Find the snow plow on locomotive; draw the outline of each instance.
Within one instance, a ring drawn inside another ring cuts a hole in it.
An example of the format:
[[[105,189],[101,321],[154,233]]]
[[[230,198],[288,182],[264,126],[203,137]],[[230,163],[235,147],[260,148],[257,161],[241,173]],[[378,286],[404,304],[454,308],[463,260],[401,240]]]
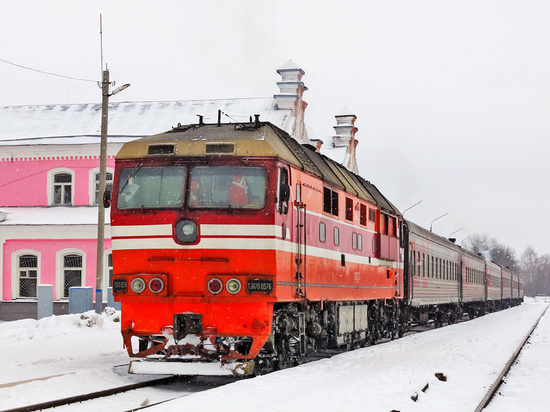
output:
[[[460,247],[402,219],[401,214],[375,186],[307,145],[301,145],[276,126],[258,121],[247,123],[179,126],[168,132],[126,143],[116,157],[111,223],[113,254],[113,294],[122,305],[122,336],[129,355],[142,361],[131,362],[131,372],[144,373],[251,375],[299,364],[307,355],[330,348],[354,348],[401,336],[412,322],[451,323],[460,317],[464,304],[477,305],[487,301],[486,289],[472,280],[483,277],[464,277],[465,254]],[[521,286],[518,278],[509,291],[516,287],[519,300]],[[464,292],[472,292],[472,304],[465,301]]]
[[[399,333],[400,302],[403,295],[403,274],[399,236],[399,213],[375,187],[314,150],[300,145],[284,132],[270,124],[257,123],[190,126],[125,144],[117,156],[111,217],[115,298],[122,303],[122,334],[130,356],[165,362],[133,364],[132,368],[139,371],[171,370],[179,374],[193,373],[198,364],[217,362],[220,366],[213,373],[247,374],[300,363],[307,354],[327,347],[364,345],[380,337]]]

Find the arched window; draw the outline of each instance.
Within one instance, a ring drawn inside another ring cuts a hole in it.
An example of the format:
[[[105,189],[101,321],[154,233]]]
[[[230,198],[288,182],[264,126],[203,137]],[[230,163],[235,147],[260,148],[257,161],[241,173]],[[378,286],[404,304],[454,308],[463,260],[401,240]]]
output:
[[[57,299],[69,298],[69,289],[72,287],[79,287],[84,285],[85,275],[85,254],[81,251],[77,249],[68,249],[57,252],[57,282],[56,293]]]
[[[48,171],[48,205],[72,205],[74,196],[73,183],[74,185],[74,172],[69,169],[62,168],[58,169],[55,169]]]
[[[99,194],[99,182],[100,178],[99,167],[94,169],[90,170],[90,189],[89,193],[90,201],[90,205],[98,205],[99,201],[103,199],[103,194]],[[113,180],[114,171],[110,168],[107,168],[106,173],[106,190],[112,192]]]
[[[16,278],[17,285],[16,298],[37,298],[37,289],[39,269],[39,260],[38,255],[29,253],[21,254],[16,257]]]

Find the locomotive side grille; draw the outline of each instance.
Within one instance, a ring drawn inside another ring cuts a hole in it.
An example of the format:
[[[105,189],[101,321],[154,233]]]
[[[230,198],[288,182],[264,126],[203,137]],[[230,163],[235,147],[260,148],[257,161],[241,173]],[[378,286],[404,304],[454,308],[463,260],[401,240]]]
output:
[[[205,153],[208,154],[233,154],[235,153],[235,149],[234,144],[230,143],[218,143],[214,144],[206,144],[205,149]]]
[[[148,150],[148,154],[151,155],[169,155],[174,154],[174,145],[149,145]]]

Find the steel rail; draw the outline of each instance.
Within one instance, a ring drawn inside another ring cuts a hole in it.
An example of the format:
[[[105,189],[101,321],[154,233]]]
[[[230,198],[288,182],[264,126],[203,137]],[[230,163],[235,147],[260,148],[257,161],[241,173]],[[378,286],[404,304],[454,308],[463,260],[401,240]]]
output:
[[[82,402],[112,395],[136,389],[170,382],[175,377],[172,376],[168,377],[159,378],[148,381],[140,382],[90,393],[68,397],[60,399],[49,401],[39,403],[11,409],[3,410],[3,412],[16,412],[35,411],[44,409],[53,408],[78,402]]]
[[[488,406],[495,394],[500,387],[503,382],[504,377],[507,375],[513,364],[514,364],[522,350],[530,338],[542,318],[545,314],[548,309],[548,305],[543,312],[539,317],[530,330],[527,334],[525,338],[520,344],[506,364],[501,372],[495,380],[475,410],[475,412],[481,412],[484,408]]]

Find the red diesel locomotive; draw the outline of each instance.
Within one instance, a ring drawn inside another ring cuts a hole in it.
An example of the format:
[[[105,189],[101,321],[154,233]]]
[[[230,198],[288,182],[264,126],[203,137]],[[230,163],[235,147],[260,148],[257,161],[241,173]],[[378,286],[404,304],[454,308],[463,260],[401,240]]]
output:
[[[414,321],[452,322],[461,316],[464,309],[486,308],[488,300],[485,273],[497,271],[478,257],[412,223],[403,221],[399,212],[375,186],[315,150],[311,145],[301,145],[276,126],[258,121],[249,123],[179,126],[171,131],[125,144],[116,157],[111,223],[113,254],[113,293],[122,306],[122,333],[129,355],[145,360],[131,363],[132,373],[221,374],[245,375],[278,369],[299,363],[309,354],[329,348],[361,346],[401,335],[414,317]],[[491,283],[489,300],[508,298],[512,285],[505,290]],[[523,295],[517,277],[515,281],[515,304]]]
[[[169,361],[170,373],[186,374],[196,370],[196,361],[202,362],[202,373],[221,373],[225,371],[242,374],[285,367],[300,362],[307,353],[335,346],[364,344],[397,333],[403,289],[402,251],[399,240],[399,213],[373,185],[308,147],[301,146],[284,132],[270,124],[257,122],[250,124],[228,124],[179,127],[171,131],[125,144],[117,155],[111,218],[113,250],[113,289],[116,299],[122,303],[122,334],[130,356]],[[132,365],[134,371],[165,371],[168,363],[146,362]]]

